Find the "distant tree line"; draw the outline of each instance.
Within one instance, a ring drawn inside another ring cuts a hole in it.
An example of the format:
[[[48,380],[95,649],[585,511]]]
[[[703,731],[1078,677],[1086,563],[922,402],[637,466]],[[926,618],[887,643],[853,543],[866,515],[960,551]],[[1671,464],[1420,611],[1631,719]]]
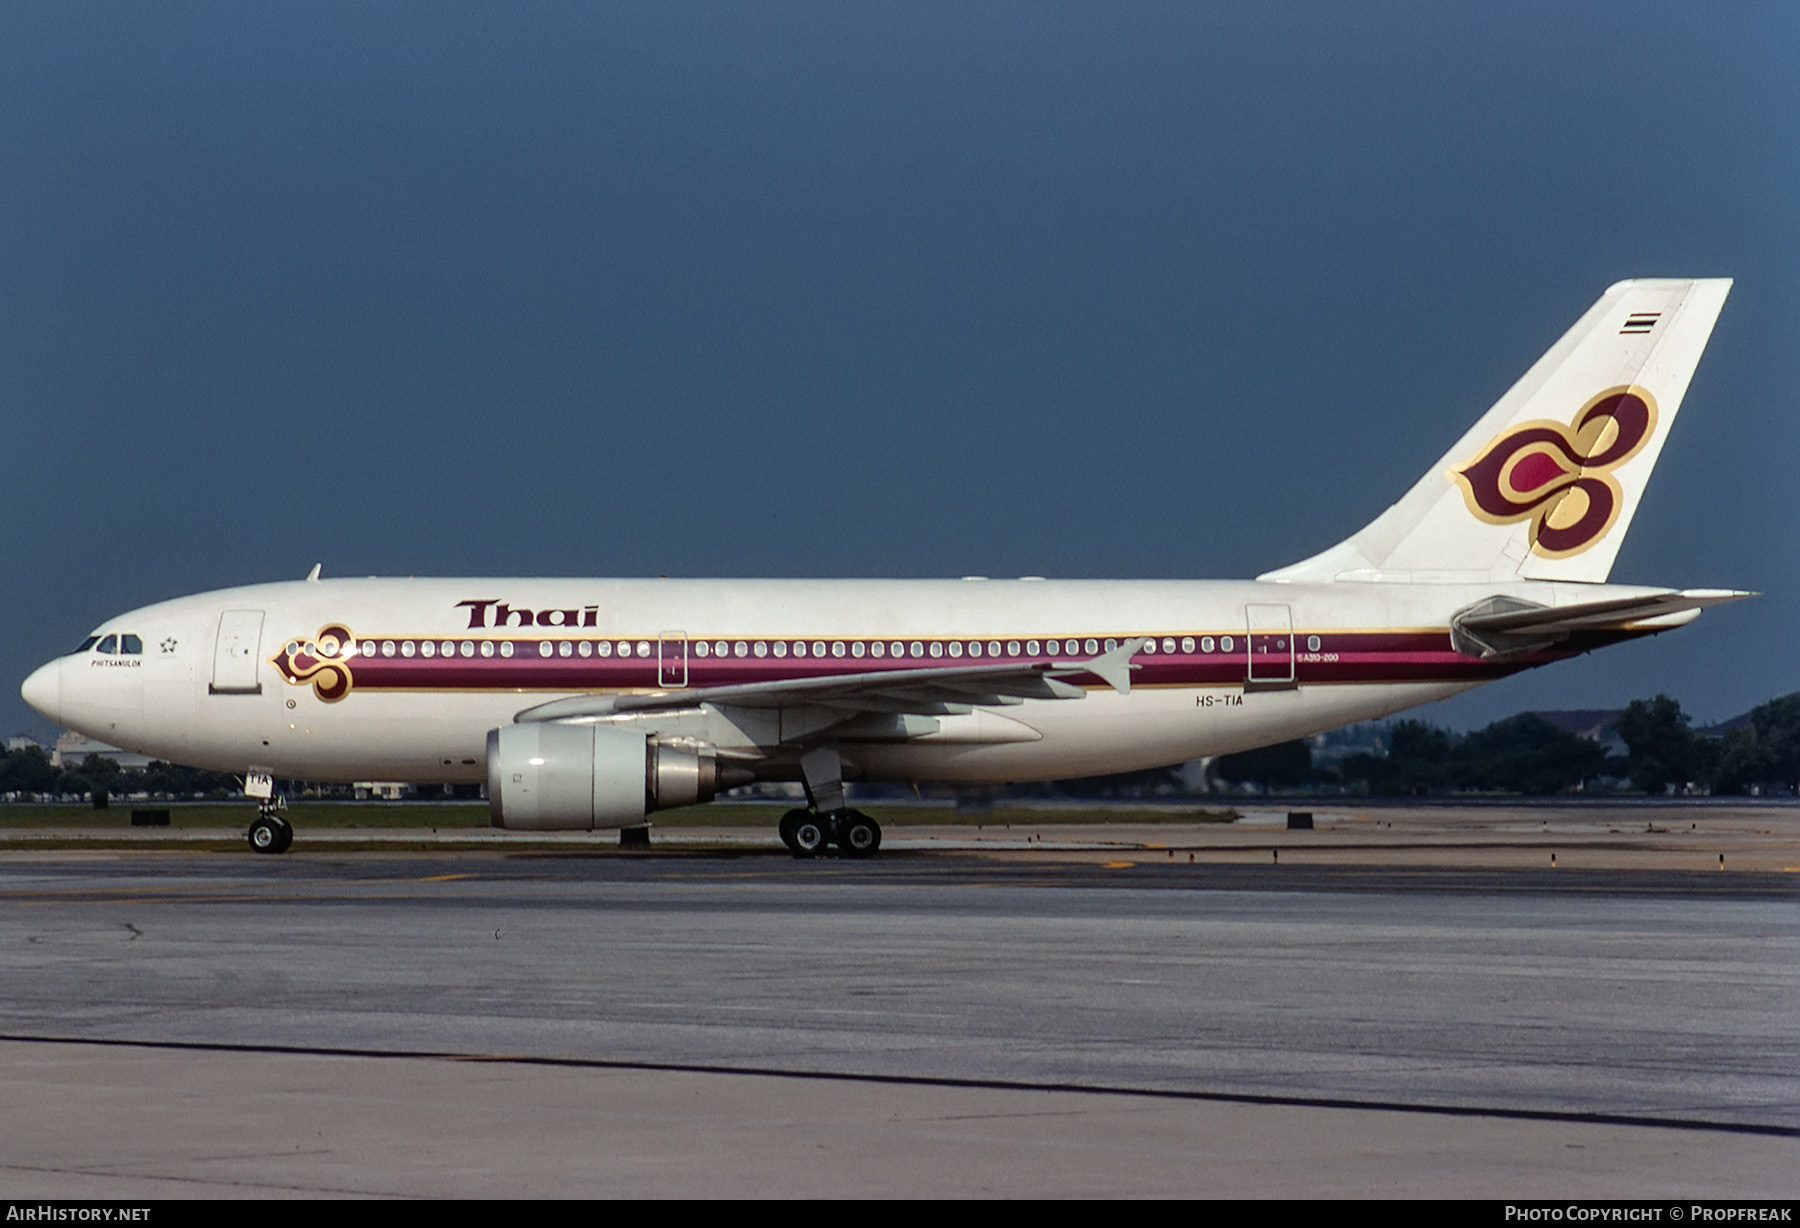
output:
[[[1270,792],[1311,788],[1389,796],[1479,792],[1544,795],[1624,787],[1650,794],[1697,789],[1716,794],[1800,792],[1800,692],[1755,707],[1746,722],[1714,738],[1694,730],[1678,702],[1664,695],[1629,703],[1613,724],[1628,753],[1612,756],[1598,743],[1565,731],[1531,712],[1507,718],[1463,735],[1412,718],[1390,722],[1385,729],[1385,753],[1357,753],[1334,765],[1314,765],[1311,744],[1300,739],[1216,759],[1212,771],[1217,779]],[[77,768],[55,766],[40,746],[0,752],[0,795],[90,796],[100,805],[111,796],[146,794],[176,799],[236,797],[242,790],[237,776],[161,762],[126,770],[109,757],[89,754]],[[1104,798],[1178,795],[1188,789],[1171,768],[1010,789],[1013,794]],[[456,790],[459,796],[480,791],[473,786]]]
[[[1631,703],[1616,721],[1617,731],[1630,748],[1630,779],[1635,787],[1651,793],[1693,782],[1715,793],[1790,792],[1800,788],[1800,692],[1770,701],[1752,710],[1747,723],[1729,730],[1715,740],[1692,730],[1678,703],[1664,695]]]
[[[1780,698],[1753,709],[1746,723],[1714,738],[1694,730],[1678,702],[1661,694],[1628,704],[1613,724],[1628,753],[1610,756],[1600,744],[1565,731],[1531,712],[1510,717],[1463,735],[1414,719],[1397,720],[1386,726],[1386,753],[1358,753],[1333,766],[1314,767],[1308,742],[1296,741],[1219,758],[1214,774],[1226,782],[1256,785],[1269,792],[1319,786],[1387,796],[1475,792],[1545,795],[1621,786],[1652,794],[1695,789],[1716,794],[1793,793],[1800,789],[1800,693]]]
[[[0,749],[0,795],[13,794],[89,797],[102,806],[112,796],[144,794],[174,798],[227,798],[241,793],[241,780],[233,775],[156,761],[141,769],[124,769],[111,757],[95,754],[86,755],[79,767],[56,766],[41,747],[31,746],[16,750]]]

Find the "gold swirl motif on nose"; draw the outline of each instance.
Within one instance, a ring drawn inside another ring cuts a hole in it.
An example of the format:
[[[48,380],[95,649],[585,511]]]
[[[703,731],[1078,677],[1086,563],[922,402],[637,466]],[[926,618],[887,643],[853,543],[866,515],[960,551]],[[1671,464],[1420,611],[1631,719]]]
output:
[[[1590,400],[1567,425],[1548,419],[1524,422],[1494,438],[1471,462],[1450,474],[1462,490],[1469,512],[1485,522],[1499,524],[1529,520],[1531,549],[1542,556],[1557,558],[1582,553],[1606,535],[1622,510],[1623,491],[1612,471],[1639,453],[1654,433],[1658,413],[1653,396],[1640,386],[1613,387]]]
[[[318,698],[325,702],[337,702],[349,695],[354,683],[349,657],[354,653],[354,637],[348,628],[336,623],[324,627],[310,640],[290,640],[270,661],[290,684],[301,685],[310,682]]]

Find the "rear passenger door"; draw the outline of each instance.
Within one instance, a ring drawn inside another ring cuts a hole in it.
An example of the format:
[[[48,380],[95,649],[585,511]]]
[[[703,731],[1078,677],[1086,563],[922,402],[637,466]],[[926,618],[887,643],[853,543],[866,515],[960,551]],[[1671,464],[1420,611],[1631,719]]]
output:
[[[1249,604],[1245,607],[1247,633],[1246,690],[1272,690],[1293,688],[1296,684],[1295,658],[1290,607],[1285,604]]]

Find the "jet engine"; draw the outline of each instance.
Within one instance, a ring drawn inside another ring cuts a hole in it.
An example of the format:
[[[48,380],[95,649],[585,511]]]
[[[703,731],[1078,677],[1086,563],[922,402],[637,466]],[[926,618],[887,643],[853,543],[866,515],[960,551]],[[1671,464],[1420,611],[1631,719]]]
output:
[[[719,772],[713,746],[697,742],[663,743],[641,730],[602,724],[563,724],[547,722],[509,725],[487,734],[488,791],[492,826],[512,830],[590,830],[640,825],[649,811],[712,800],[718,788]]]

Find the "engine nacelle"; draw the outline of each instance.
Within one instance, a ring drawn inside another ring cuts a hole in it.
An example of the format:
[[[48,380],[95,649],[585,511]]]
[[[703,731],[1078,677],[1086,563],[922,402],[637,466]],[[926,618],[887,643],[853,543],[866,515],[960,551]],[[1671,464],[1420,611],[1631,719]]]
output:
[[[710,801],[717,791],[718,773],[713,748],[707,744],[661,744],[640,730],[602,724],[561,724],[551,722],[515,724],[490,731],[487,742],[489,796],[492,826],[512,830],[587,830],[636,826],[653,810]]]

